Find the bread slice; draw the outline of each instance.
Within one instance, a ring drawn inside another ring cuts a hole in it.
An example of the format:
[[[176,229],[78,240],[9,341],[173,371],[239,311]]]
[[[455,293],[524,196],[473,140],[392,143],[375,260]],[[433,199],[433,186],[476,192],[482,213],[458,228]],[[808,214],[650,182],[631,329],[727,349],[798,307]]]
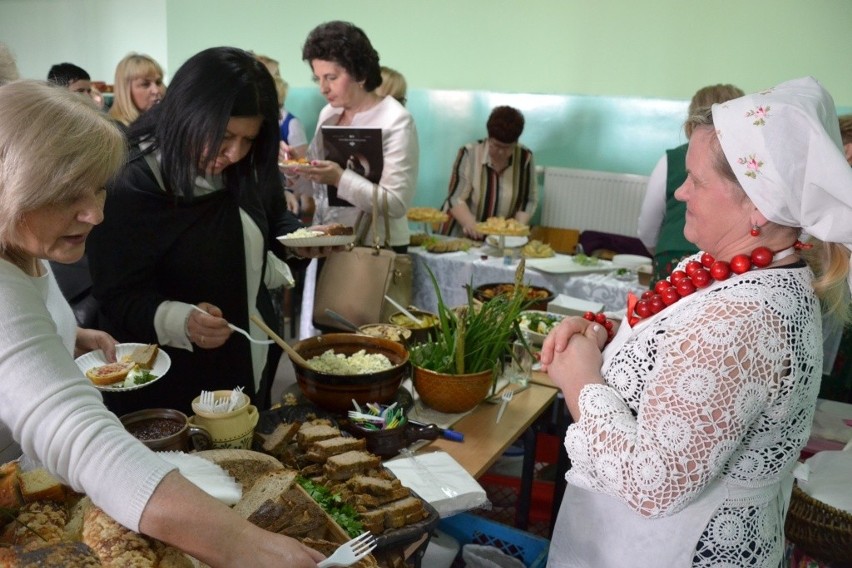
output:
[[[321,463],[326,461],[329,457],[354,450],[366,450],[366,439],[340,436],[315,442],[311,445],[306,456],[309,460]]]
[[[156,344],[150,344],[137,347],[128,355],[122,358],[123,361],[132,362],[143,369],[150,370],[156,361],[159,351],[159,346]]]
[[[239,502],[232,508],[244,518],[248,519],[268,501],[277,502],[282,495],[290,489],[295,481],[297,475],[295,471],[282,469],[268,472],[258,477],[252,487],[245,492]]]
[[[297,443],[300,449],[307,450],[313,443],[330,438],[338,437],[342,434],[339,429],[326,424],[319,424],[305,423],[299,430],[296,435]]]
[[[354,235],[354,227],[350,226],[345,226],[341,224],[336,223],[326,226],[324,232],[328,235]]]
[[[266,453],[279,458],[282,456],[287,446],[297,433],[301,426],[301,422],[286,423],[282,422],[276,426],[272,433],[268,434],[256,433],[256,437],[260,440],[262,450]]]
[[[326,462],[323,470],[327,479],[334,480],[339,480],[348,479],[354,475],[360,474],[380,466],[381,462],[380,457],[365,451],[360,451],[354,450],[330,457]]]
[[[197,452],[196,455],[219,465],[242,486],[244,494],[253,487],[257,479],[267,472],[284,469],[282,463],[274,457],[260,452],[238,449],[216,449]]]
[[[44,468],[38,468],[33,470],[20,472],[19,477],[21,494],[24,501],[28,503],[43,500],[48,500],[64,502],[66,498],[66,489],[64,485]]]
[[[128,374],[134,367],[135,363],[128,361],[119,361],[114,363],[110,363],[92,368],[86,371],[86,376],[96,385],[104,386],[114,384],[125,380]]]

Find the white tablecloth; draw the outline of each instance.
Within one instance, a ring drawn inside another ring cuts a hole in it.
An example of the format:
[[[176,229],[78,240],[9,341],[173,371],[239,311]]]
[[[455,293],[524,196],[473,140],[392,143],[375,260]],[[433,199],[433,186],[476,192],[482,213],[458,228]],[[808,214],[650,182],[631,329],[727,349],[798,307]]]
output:
[[[450,307],[462,305],[467,302],[466,285],[472,284],[474,288],[482,284],[513,282],[519,259],[513,259],[510,264],[505,264],[502,257],[489,256],[482,258],[488,248],[473,248],[466,252],[436,254],[430,253],[419,247],[413,247],[408,250],[413,259],[414,279],[412,304],[421,309],[434,312],[437,308],[437,298],[426,267],[430,268],[437,280],[445,303]],[[640,285],[635,278],[625,281],[603,273],[572,275],[546,273],[527,268],[524,281],[528,284],[549,289],[555,293],[604,304],[606,312],[626,309],[627,292],[632,291],[638,295],[648,288]]]

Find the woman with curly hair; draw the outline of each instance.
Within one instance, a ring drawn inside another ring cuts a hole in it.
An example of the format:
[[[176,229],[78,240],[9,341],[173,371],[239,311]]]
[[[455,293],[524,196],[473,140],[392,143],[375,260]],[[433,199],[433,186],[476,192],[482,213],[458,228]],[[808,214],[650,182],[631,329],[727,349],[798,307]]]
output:
[[[352,169],[345,169],[335,162],[328,160],[314,160],[312,167],[300,169],[300,173],[314,183],[315,211],[314,224],[338,223],[356,227],[356,234],[363,237],[369,228],[375,190],[379,193],[379,210],[383,221],[376,223],[380,243],[388,243],[396,252],[406,252],[410,236],[406,214],[414,195],[418,173],[419,149],[414,121],[410,113],[394,97],[382,97],[375,92],[382,81],[378,54],[363,31],[352,23],[333,21],[319,25],[311,31],[303,47],[302,58],[311,65],[315,82],[328,103],[321,111],[309,156],[324,156],[322,127],[327,126],[381,128],[383,163],[381,174],[376,183]],[[308,274],[302,314],[311,314],[313,310],[313,269]],[[310,334],[310,319],[302,319],[302,335]],[[289,148],[282,144],[279,161],[288,159]],[[390,231],[386,235],[384,218]]]

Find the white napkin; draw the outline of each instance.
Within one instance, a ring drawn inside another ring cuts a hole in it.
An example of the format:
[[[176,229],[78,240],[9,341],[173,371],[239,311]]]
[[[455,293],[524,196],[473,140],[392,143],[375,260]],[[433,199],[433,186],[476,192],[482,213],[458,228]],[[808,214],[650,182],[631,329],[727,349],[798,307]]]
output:
[[[479,484],[458,462],[445,452],[430,452],[409,457],[402,457],[387,461],[383,464],[394,473],[404,485],[416,492],[420,497],[434,507],[442,518],[469,510],[481,507],[488,502],[486,492]]]
[[[178,467],[182,475],[198,487],[213,497],[228,505],[234,505],[239,501],[242,495],[242,487],[218,465],[203,458],[181,452],[161,452],[157,455],[164,460]]]
[[[852,477],[852,451],[822,451],[817,453],[805,462],[808,468],[807,481],[799,479],[799,485],[804,492],[816,500],[852,514],[852,492],[849,488],[849,481]]]

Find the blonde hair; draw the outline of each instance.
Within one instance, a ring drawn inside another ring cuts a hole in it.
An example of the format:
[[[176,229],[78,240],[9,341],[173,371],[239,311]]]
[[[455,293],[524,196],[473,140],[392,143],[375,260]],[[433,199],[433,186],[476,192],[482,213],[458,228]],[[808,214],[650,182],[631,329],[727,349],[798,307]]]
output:
[[[23,214],[42,207],[75,199],[94,187],[102,187],[123,165],[126,153],[124,137],[117,127],[96,108],[90,99],[40,81],[19,81],[0,88],[0,249],[6,251],[16,238],[19,222]]]
[[[116,67],[114,85],[114,101],[108,114],[116,120],[128,126],[138,118],[141,113],[132,100],[131,84],[134,79],[155,75],[163,79],[164,75],[161,67],[153,58],[144,54],[130,53],[121,60]]]
[[[254,54],[256,59],[264,65],[269,71],[273,78],[278,99],[278,104],[279,108],[285,107],[284,106],[288,92],[289,84],[280,76],[280,65],[278,61],[268,56],[258,54]]]
[[[14,56],[9,49],[4,43],[0,42],[0,86],[18,79],[19,75]]]
[[[812,248],[799,251],[802,257],[812,269],[815,275],[813,286],[817,296],[821,301],[823,313],[842,323],[852,322],[852,306],[849,302],[850,296],[847,278],[850,268],[850,251],[842,244],[825,242],[812,238],[807,242]],[[718,138],[714,135],[711,148],[714,166],[719,174],[735,183],[737,187],[743,189],[725,156]],[[688,118],[686,125],[690,127],[690,133],[698,128],[714,128],[712,112],[709,107],[699,109]]]
[[[382,83],[376,88],[375,92],[381,96],[391,96],[404,105],[406,103],[407,83],[403,75],[394,69],[385,66],[381,66],[380,70],[382,78]]]

